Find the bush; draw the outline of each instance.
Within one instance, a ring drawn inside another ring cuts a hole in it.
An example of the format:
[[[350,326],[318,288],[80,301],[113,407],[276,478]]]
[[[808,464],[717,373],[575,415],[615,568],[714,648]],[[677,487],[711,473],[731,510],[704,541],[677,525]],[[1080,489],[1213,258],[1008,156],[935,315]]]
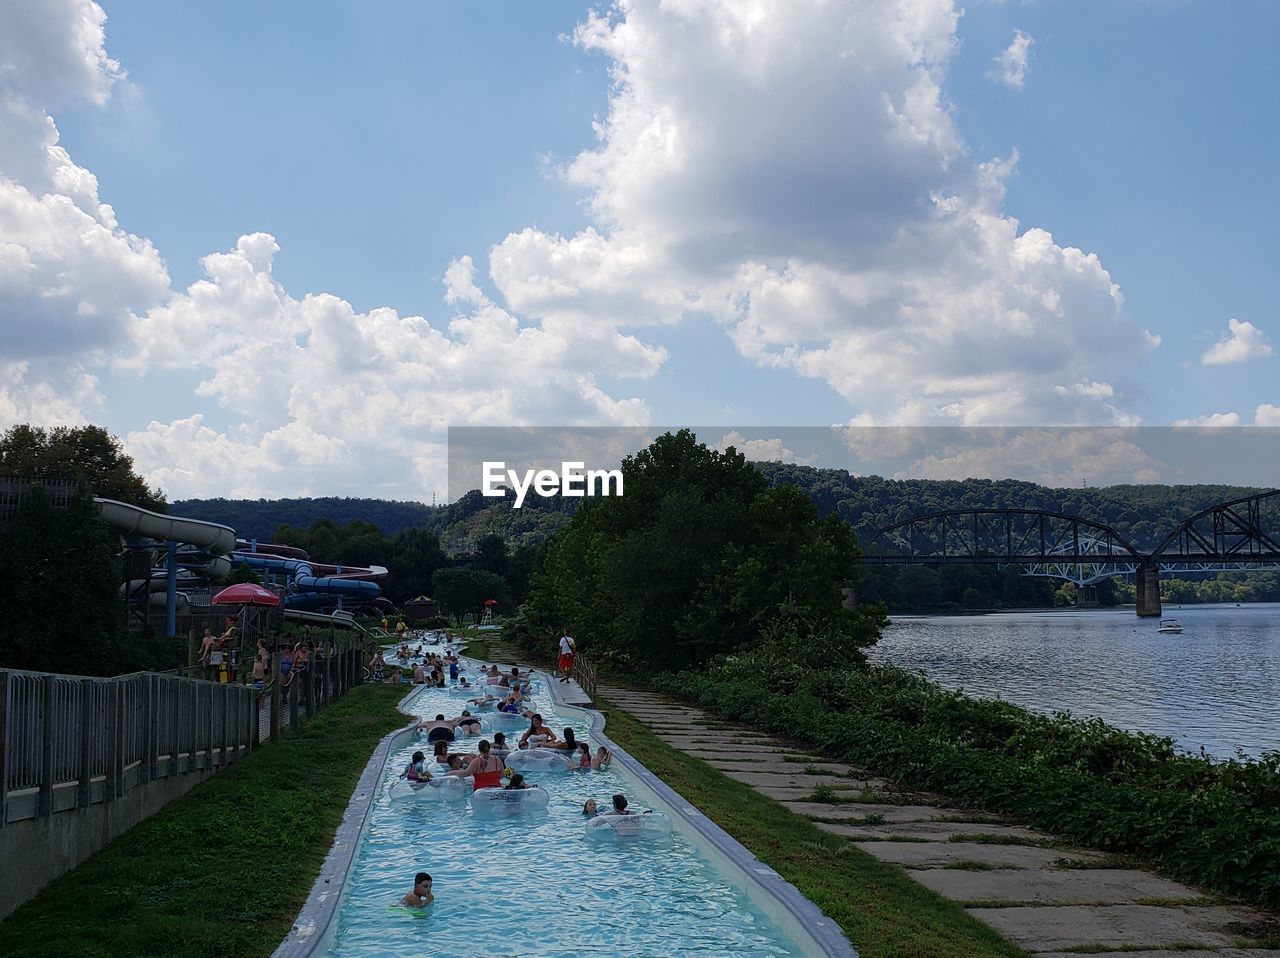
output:
[[[742,658],[720,661],[710,675],[688,672],[654,677],[658,690],[694,701],[721,714],[773,732],[795,735],[813,741],[824,754],[892,777],[910,787],[944,792],[960,804],[1016,814],[1032,825],[1085,845],[1148,857],[1170,876],[1276,908],[1280,897],[1280,754],[1267,754],[1261,760],[1214,762],[1178,752],[1170,738],[1123,732],[1097,719],[1076,719],[1065,713],[1047,717],[1002,702],[975,700],[896,669],[809,670],[807,683],[799,683],[789,667],[762,669]]]

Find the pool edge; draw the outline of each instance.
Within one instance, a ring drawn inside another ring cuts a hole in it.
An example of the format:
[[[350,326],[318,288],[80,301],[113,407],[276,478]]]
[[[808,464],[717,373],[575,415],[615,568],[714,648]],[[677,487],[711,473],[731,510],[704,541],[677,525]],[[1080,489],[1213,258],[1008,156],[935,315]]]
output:
[[[762,889],[788,913],[828,958],[859,958],[858,952],[844,934],[839,925],[775,870],[760,860],[745,847],[632,755],[612,741],[605,732],[606,718],[598,709],[569,703],[564,700],[558,682],[546,672],[549,693],[559,708],[575,709],[590,715],[590,736],[606,745],[615,757],[622,757],[631,773],[662,798],[690,829],[696,832],[735,866],[743,877]]]

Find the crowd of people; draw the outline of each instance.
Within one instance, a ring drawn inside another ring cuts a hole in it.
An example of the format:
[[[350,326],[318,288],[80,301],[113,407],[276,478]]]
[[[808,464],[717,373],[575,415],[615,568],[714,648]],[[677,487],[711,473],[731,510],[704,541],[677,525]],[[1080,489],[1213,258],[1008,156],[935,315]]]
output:
[[[473,790],[497,788],[516,791],[537,787],[507,763],[510,754],[535,748],[563,752],[566,771],[607,770],[613,758],[608,748],[600,744],[593,752],[588,741],[579,741],[573,727],[564,727],[560,736],[545,723],[543,715],[526,707],[531,688],[529,675],[514,667],[505,673],[490,665],[476,684],[485,690],[467,704],[520,714],[530,722],[514,744],[509,743],[505,732],[497,731],[489,738],[479,740],[475,752],[450,750],[460,734],[477,734],[483,722],[467,708],[451,719],[440,713],[419,723],[418,728],[432,748],[431,764],[423,750],[415,751],[400,777],[414,783],[427,783],[438,777],[470,779]],[[446,669],[459,688],[466,678],[459,674],[458,657],[450,652],[442,656],[427,652],[421,665],[414,663],[415,684],[435,685]],[[399,904],[414,908],[426,907],[433,899],[430,874],[421,871],[415,875],[413,889]],[[595,799],[587,799],[582,806],[582,817],[589,819],[601,815],[634,815],[624,795],[615,794],[607,811],[601,812]],[[418,657],[405,645],[396,652],[401,661],[413,661]],[[418,682],[419,670],[426,680]]]

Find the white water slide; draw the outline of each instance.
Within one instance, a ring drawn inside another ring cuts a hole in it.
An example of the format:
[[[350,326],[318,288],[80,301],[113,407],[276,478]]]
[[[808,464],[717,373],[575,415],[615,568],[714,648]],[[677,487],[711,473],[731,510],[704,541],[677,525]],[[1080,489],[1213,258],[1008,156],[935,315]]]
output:
[[[219,567],[207,570],[216,576],[225,575],[230,569],[229,561],[223,558],[236,547],[236,530],[224,525],[199,520],[161,514],[114,500],[95,498],[102,518],[115,530],[126,536],[137,536],[162,541],[169,541],[196,546],[214,556]]]

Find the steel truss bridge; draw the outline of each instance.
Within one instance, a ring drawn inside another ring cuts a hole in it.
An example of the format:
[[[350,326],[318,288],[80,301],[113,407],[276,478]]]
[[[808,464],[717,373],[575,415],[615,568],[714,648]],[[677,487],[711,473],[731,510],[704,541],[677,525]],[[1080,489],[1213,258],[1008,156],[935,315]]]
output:
[[[861,560],[870,565],[927,565],[972,564],[1020,567],[1025,575],[1061,578],[1085,586],[1117,574],[1136,576],[1139,615],[1159,615],[1158,574],[1176,574],[1280,569],[1280,490],[1273,490],[1218,504],[1181,522],[1150,552],[1142,552],[1115,528],[1081,517],[1039,510],[1009,509],[952,510],[915,517],[881,529]]]

